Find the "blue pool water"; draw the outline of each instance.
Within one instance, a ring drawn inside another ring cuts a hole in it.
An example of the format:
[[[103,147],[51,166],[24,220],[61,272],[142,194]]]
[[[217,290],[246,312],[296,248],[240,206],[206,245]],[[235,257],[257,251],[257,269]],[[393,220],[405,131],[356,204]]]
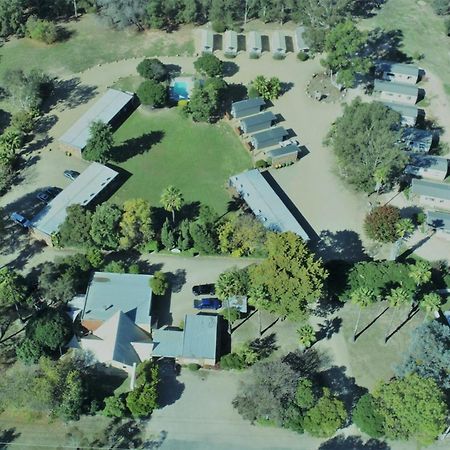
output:
[[[175,81],[173,85],[171,86],[170,87],[170,98],[177,101],[183,99],[188,99],[189,97],[188,86],[187,82],[183,81]]]

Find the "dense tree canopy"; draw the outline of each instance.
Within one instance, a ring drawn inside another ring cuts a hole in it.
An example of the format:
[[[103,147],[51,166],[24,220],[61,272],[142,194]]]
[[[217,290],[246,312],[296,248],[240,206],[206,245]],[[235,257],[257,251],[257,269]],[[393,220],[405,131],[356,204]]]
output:
[[[223,62],[213,54],[204,54],[197,59],[194,63],[194,67],[196,71],[203,75],[210,77],[218,77],[223,75]]]
[[[85,148],[82,152],[83,158],[90,161],[96,161],[104,164],[110,159],[114,141],[113,134],[111,126],[100,121],[95,121],[90,126],[90,135]]]
[[[59,237],[58,241],[59,245],[63,246],[84,247],[89,245],[92,240],[90,233],[92,218],[92,213],[78,204],[75,204],[67,207],[67,215],[65,221],[60,225],[58,233]]]
[[[164,295],[169,287],[169,283],[167,279],[167,275],[164,272],[160,271],[156,271],[150,281],[150,285],[153,293],[156,295]]]
[[[25,14],[26,2],[23,0],[0,0],[0,36],[5,37],[19,32],[23,26],[25,22]]]
[[[118,206],[114,204],[105,203],[98,206],[92,216],[92,221],[90,231],[91,238],[98,247],[109,250],[114,250],[119,247],[120,235],[120,230],[119,226],[122,216],[122,211]]]
[[[120,223],[120,227],[122,235],[120,239],[121,247],[127,249],[137,245],[146,245],[154,236],[151,208],[149,202],[143,199],[131,199],[124,202],[123,207],[123,214]]]
[[[374,438],[382,437],[384,433],[384,421],[382,416],[377,412],[375,400],[371,394],[367,393],[360,398],[353,412],[353,420],[360,430],[365,433]]]
[[[96,0],[99,10],[100,15],[106,19],[113,27],[122,28],[129,26],[136,26],[139,30],[143,30],[145,25],[147,0]]]
[[[215,289],[217,297],[222,300],[226,300],[231,297],[238,296],[246,295],[247,291],[249,287],[249,276],[247,268],[240,269],[235,267],[230,269],[229,269],[219,275],[215,285]]]
[[[364,228],[369,238],[379,242],[386,243],[395,242],[399,237],[397,230],[397,227],[401,219],[399,208],[389,205],[383,205],[374,208],[368,213],[364,221]]]
[[[377,183],[377,172],[383,169],[386,183],[392,182],[402,171],[406,163],[406,156],[399,146],[400,134],[399,124],[400,120],[400,115],[378,102],[364,103],[358,98],[345,107],[343,116],[337,119],[329,134],[329,143],[332,147],[337,157],[341,176],[358,191],[373,192]]]
[[[165,65],[159,60],[155,58],[148,59],[148,58],[140,62],[137,67],[137,71],[143,78],[150,79],[158,81],[164,81],[167,77],[168,73]]]
[[[159,82],[154,79],[148,79],[141,83],[136,92],[138,97],[140,101],[143,105],[148,105],[157,108],[163,107],[167,102],[167,86],[164,84]]]

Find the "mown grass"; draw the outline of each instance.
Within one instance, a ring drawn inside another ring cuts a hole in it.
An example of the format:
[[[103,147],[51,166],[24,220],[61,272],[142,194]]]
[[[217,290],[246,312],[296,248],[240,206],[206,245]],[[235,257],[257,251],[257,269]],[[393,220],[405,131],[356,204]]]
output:
[[[118,147],[115,151],[115,159],[122,160],[116,164],[127,171],[131,176],[111,199],[119,204],[130,198],[140,197],[149,200],[152,205],[160,206],[159,202],[162,191],[169,185],[173,185],[182,190],[186,202],[200,201],[214,208],[218,213],[224,213],[230,198],[225,188],[228,178],[232,175],[251,167],[251,159],[227,123],[209,124],[197,124],[181,116],[177,109],[150,112],[138,110],[114,133]]]

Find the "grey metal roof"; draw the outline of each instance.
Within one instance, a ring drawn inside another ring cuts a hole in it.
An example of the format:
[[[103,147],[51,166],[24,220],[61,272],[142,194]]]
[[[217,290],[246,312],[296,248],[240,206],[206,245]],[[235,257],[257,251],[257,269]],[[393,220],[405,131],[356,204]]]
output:
[[[240,117],[246,114],[241,114],[244,112],[258,108],[258,111],[261,106],[265,105],[265,100],[260,97],[255,97],[257,98],[252,98],[232,103],[231,109],[233,114],[233,115],[237,115]]]
[[[295,145],[291,144],[285,147],[280,147],[266,152],[266,155],[271,158],[275,158],[293,154],[298,154],[299,148]]]
[[[236,32],[232,30],[228,30],[224,33],[223,44],[223,49],[225,53],[230,52],[234,54],[237,52],[238,46],[238,36]]]
[[[398,63],[386,61],[383,61],[379,63],[378,62],[377,67],[384,72],[391,72],[389,73],[408,75],[418,77],[419,75],[419,68],[413,65],[407,64]]]
[[[123,311],[131,320],[138,324],[146,324],[150,325],[150,316],[152,297],[152,292],[149,283],[152,276],[143,274],[125,274],[105,272],[95,272],[87,289],[86,298],[83,314],[83,320],[99,320],[104,321],[108,319],[119,311]]]
[[[412,179],[412,188],[411,190],[413,194],[418,195],[432,197],[446,200],[450,200],[450,184],[429,181],[421,179]]]
[[[213,43],[214,39],[213,34],[210,30],[203,29],[202,32],[202,46],[203,50],[209,51],[213,52]]]
[[[402,116],[417,119],[419,111],[417,107],[410,105],[396,104],[398,103],[383,102],[384,105],[395,111],[396,111],[402,115]]]
[[[199,315],[186,315],[185,320],[183,347],[182,356],[185,358],[199,358],[216,359],[217,350],[218,316],[216,316],[197,314]]]
[[[272,39],[271,43],[272,47],[272,52],[275,53],[283,53],[283,55],[286,51],[286,39],[284,33],[280,31],[274,31],[272,34]]]
[[[58,231],[59,226],[63,223],[67,216],[66,207],[76,204],[85,206],[91,202],[119,173],[101,164],[94,162],[80,174],[77,178],[42,209],[31,221],[32,227],[49,236]]]
[[[284,127],[274,127],[257,133],[256,133],[251,136],[251,140],[253,144],[256,148],[263,148],[264,146],[268,146],[273,145],[281,141],[288,133]]]
[[[157,330],[153,331],[153,340],[154,344],[153,348],[152,355],[158,357],[169,357],[176,358],[182,356],[183,346],[184,330],[162,329]]]
[[[256,31],[252,31],[248,33],[247,38],[246,46],[247,50],[251,53],[261,53],[262,49],[262,41],[261,34]]]
[[[439,229],[450,232],[450,212],[434,211],[426,211],[427,218],[427,222],[432,228]]]
[[[411,154],[409,164],[419,169],[426,169],[426,168],[446,174],[448,170],[448,159],[438,156],[431,155]]]
[[[274,231],[285,232],[290,231],[295,233],[307,242],[310,239],[306,232],[301,226],[286,206],[258,170],[254,169],[231,177],[230,183],[245,201],[255,215],[262,223],[266,228]]]
[[[112,89],[108,89],[106,93],[80,118],[74,123],[70,129],[63,134],[59,140],[65,144],[80,150],[84,149],[90,136],[90,126],[93,122],[98,121],[105,123],[110,123],[122,110],[125,106],[133,100],[134,94]]]
[[[418,88],[414,85],[404,84],[400,83],[396,83],[391,81],[380,80],[376,79],[374,85],[374,90],[380,92],[388,92],[415,97],[417,97],[419,92]]]
[[[249,116],[240,120],[241,127],[246,128],[250,128],[255,126],[261,124],[267,123],[269,125],[266,126],[270,127],[272,121],[275,120],[276,116],[270,111],[266,111],[259,114]]]
[[[304,38],[305,28],[304,26],[300,26],[296,28],[295,33],[295,38],[298,51],[310,49]]]
[[[428,152],[432,146],[433,138],[433,134],[431,131],[419,129],[414,127],[410,127],[403,130],[401,139],[408,149],[415,151],[424,152]]]

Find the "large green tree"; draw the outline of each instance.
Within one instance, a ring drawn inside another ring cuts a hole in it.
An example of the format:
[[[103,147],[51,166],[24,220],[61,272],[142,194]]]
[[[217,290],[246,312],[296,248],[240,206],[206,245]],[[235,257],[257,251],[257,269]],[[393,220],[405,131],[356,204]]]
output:
[[[144,78],[159,81],[164,81],[168,75],[166,66],[159,60],[155,58],[146,58],[138,64],[137,68],[137,72]]]
[[[82,153],[83,158],[89,161],[96,161],[104,164],[110,159],[114,141],[113,134],[111,126],[100,121],[95,121],[90,126],[90,136]]]
[[[253,81],[251,85],[258,93],[263,99],[268,100],[272,100],[277,99],[280,95],[282,90],[281,85],[281,81],[276,77],[267,78],[262,75],[258,75]]]
[[[226,300],[231,297],[238,296],[246,295],[249,285],[249,277],[248,270],[245,268],[241,269],[234,267],[220,274],[215,284],[215,291],[218,298],[222,300]]]
[[[358,97],[350,104],[345,106],[343,116],[336,120],[328,136],[328,142],[332,147],[337,157],[340,175],[358,191],[373,192],[377,183],[376,173],[380,169],[386,170],[386,183],[394,181],[401,173],[407,161],[407,157],[398,145],[400,138],[400,115],[378,102],[364,103]]]
[[[353,411],[352,417],[354,422],[360,430],[373,438],[377,438],[384,435],[384,418],[378,413],[376,403],[372,395],[367,393],[359,399]]]
[[[203,75],[210,77],[217,77],[223,75],[223,65],[222,61],[212,54],[204,54],[197,59],[194,63],[194,67],[196,71]]]
[[[264,304],[265,309],[284,318],[289,318],[297,320],[308,316],[308,308],[322,296],[324,287],[324,282],[327,277],[327,273],[323,266],[322,261],[316,258],[308,249],[305,243],[295,234],[291,232],[284,233],[269,233],[267,241],[268,257],[261,263],[249,268],[251,281],[255,288],[259,286],[268,293],[270,300]]]
[[[155,235],[153,227],[151,206],[147,200],[141,199],[131,199],[124,202],[123,207],[123,212],[120,224],[121,235],[120,242],[121,248],[128,249],[138,245],[144,245],[154,238]]]
[[[0,0],[0,37],[6,37],[16,33],[20,31],[21,27],[25,24],[26,17],[25,10],[27,6],[26,1],[22,0]]]
[[[92,213],[80,205],[78,203],[67,207],[66,212],[67,212],[65,221],[60,225],[58,234],[59,236],[58,242],[61,246],[76,247],[88,247],[92,241],[92,238],[90,233],[92,222]]]
[[[140,101],[143,105],[148,105],[157,108],[163,107],[167,102],[167,86],[153,79],[148,79],[141,83],[136,92],[138,97]]]
[[[366,215],[364,222],[364,228],[369,238],[382,243],[393,243],[399,238],[397,228],[401,218],[399,208],[389,205],[383,205],[374,208]]]
[[[119,247],[120,235],[120,230],[119,226],[122,216],[122,211],[118,206],[114,204],[105,203],[98,206],[92,216],[92,221],[90,231],[91,238],[98,247],[108,250],[115,250]]]

